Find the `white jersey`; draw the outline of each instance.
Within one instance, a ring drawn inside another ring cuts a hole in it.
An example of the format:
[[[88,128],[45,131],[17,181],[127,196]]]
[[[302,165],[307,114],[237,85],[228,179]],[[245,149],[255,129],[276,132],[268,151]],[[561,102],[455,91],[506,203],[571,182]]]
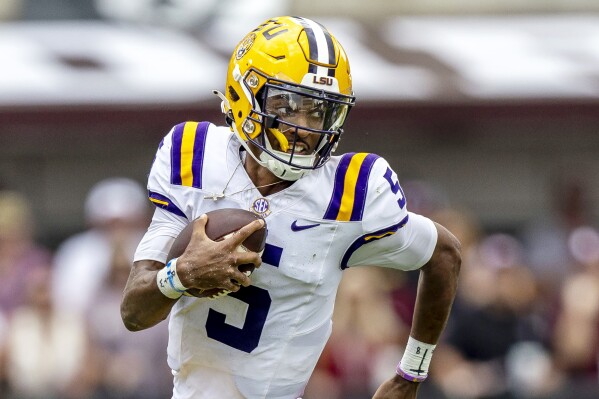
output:
[[[169,330],[168,361],[175,377],[174,398],[238,399],[245,398],[294,399],[301,395],[331,332],[331,320],[337,288],[345,268],[362,265],[375,265],[407,270],[418,269],[430,259],[437,240],[436,228],[430,220],[407,211],[406,200],[395,174],[384,159],[374,154],[350,153],[334,157],[327,163],[278,193],[263,198],[246,173],[241,160],[240,145],[227,127],[217,127],[208,123],[186,122],[174,127],[160,144],[149,178],[148,186],[150,199],[158,207],[152,223],[137,250],[135,260],[149,259],[164,262],[173,240],[186,224],[206,212],[220,208],[239,208],[253,211],[266,219],[268,231],[262,266],[251,275],[252,285],[215,300],[181,297],[170,313]]]

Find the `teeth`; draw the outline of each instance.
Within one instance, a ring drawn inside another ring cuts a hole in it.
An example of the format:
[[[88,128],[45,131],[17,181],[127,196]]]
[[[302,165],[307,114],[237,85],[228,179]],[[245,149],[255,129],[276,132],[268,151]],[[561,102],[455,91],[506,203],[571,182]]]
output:
[[[301,145],[297,145],[293,147],[294,152],[301,152],[306,150],[306,147],[305,147]]]

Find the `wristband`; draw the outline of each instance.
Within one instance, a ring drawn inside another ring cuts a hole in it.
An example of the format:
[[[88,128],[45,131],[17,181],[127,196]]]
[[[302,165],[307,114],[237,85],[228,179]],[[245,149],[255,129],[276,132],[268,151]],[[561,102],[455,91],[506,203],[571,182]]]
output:
[[[183,285],[180,280],[177,273],[177,262],[178,258],[174,258],[169,261],[166,265],[167,272],[169,280],[170,285],[177,291],[182,293],[189,288]]]
[[[396,373],[406,380],[414,382],[423,382],[428,376],[428,371],[433,352],[436,346],[436,345],[427,344],[419,341],[411,337],[410,336],[400,363],[396,366]]]
[[[177,299],[182,296],[186,289],[182,284],[176,273],[176,267],[177,259],[175,258],[168,262],[166,266],[157,273],[157,285],[162,294],[167,297],[171,299]]]

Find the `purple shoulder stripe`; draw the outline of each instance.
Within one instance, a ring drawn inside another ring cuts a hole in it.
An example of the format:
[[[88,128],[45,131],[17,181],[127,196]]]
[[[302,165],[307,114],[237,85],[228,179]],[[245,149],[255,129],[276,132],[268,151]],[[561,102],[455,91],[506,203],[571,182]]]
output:
[[[367,190],[368,190],[368,183],[371,170],[376,160],[380,158],[378,155],[370,153],[364,159],[360,168],[355,189],[355,194],[352,212],[350,220],[353,221],[361,221],[362,219],[365,206]]]
[[[171,160],[171,184],[180,185],[182,184],[181,179],[181,149],[182,145],[183,133],[185,123],[176,124],[172,137]]]

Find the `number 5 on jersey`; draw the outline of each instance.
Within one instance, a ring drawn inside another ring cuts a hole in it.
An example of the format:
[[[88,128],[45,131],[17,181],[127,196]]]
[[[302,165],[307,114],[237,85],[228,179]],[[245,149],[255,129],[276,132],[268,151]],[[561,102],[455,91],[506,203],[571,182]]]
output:
[[[398,199],[396,200],[399,205],[400,209],[404,208],[406,204],[406,198],[404,193],[398,181],[396,174],[388,167],[383,177],[389,182],[392,191]]]

